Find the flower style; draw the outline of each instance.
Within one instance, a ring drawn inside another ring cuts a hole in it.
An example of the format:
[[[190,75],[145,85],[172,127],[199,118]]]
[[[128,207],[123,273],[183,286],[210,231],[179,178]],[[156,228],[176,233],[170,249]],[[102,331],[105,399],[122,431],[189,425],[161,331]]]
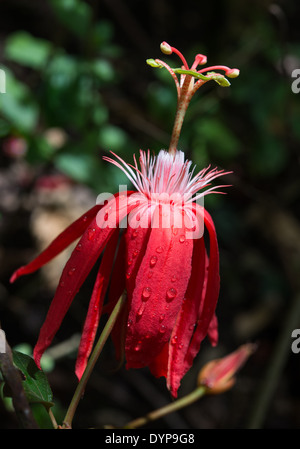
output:
[[[34,272],[75,241],[79,240],[64,269],[34,350],[34,359],[39,367],[42,354],[51,343],[76,294],[94,265],[102,255],[83,329],[75,370],[77,377],[81,378],[93,346],[101,314],[111,311],[121,295],[126,291],[127,299],[112,333],[118,359],[125,353],[127,368],[139,368],[148,366],[153,375],[166,377],[168,389],[175,398],[182,378],[191,366],[203,340],[207,335],[213,345],[217,344],[218,334],[215,311],[219,293],[219,257],[216,231],[211,217],[201,203],[205,195],[216,191],[217,187],[207,188],[213,180],[225,174],[223,170],[206,168],[195,175],[191,161],[185,160],[184,153],[176,149],[185,110],[192,96],[199,86],[212,79],[222,85],[230,84],[223,75],[212,72],[195,71],[198,65],[207,61],[203,55],[197,55],[190,70],[180,52],[164,42],[161,46],[164,53],[177,53],[183,62],[182,69],[172,69],[165,63],[159,60],[147,60],[152,66],[167,68],[176,82],[178,97],[178,107],[169,151],[161,150],[156,157],[149,152],[140,151],[139,160],[130,165],[116,155],[103,158],[124,172],[136,190],[121,192],[100,198],[97,204],[60,234],[36,259],[16,271],[11,278],[11,283],[23,275]],[[237,70],[219,66],[229,76],[237,76]],[[203,234],[205,227],[208,232],[209,249],[206,249]],[[175,73],[181,74],[180,84]]]

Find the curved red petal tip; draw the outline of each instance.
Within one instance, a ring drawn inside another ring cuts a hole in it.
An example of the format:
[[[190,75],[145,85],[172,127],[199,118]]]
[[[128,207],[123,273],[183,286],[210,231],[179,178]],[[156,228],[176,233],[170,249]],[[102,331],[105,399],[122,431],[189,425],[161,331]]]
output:
[[[22,267],[18,269],[12,274],[12,276],[10,278],[9,282],[12,283],[13,283],[17,280],[16,279],[21,275],[19,274],[22,269]]]

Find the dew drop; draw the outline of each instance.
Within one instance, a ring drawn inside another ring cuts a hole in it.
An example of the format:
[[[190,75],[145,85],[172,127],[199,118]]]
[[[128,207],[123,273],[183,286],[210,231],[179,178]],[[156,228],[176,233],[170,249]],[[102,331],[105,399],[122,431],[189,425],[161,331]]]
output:
[[[177,290],[175,288],[171,288],[169,289],[168,289],[166,294],[167,300],[171,301],[175,298],[177,294]]]
[[[195,324],[191,324],[189,327],[189,330],[193,330],[195,326]]]
[[[131,258],[127,261],[128,265],[131,265],[133,261]]]
[[[176,274],[175,276],[174,274],[171,278],[171,282],[173,283],[176,282],[177,278]]]
[[[68,275],[71,276],[73,275],[76,270],[76,268],[73,268],[69,270]]]
[[[90,241],[94,239],[95,233],[95,228],[90,228],[88,231],[88,240],[90,240]]]
[[[165,314],[161,314],[159,318],[159,322],[161,323],[164,319],[165,318]]]
[[[129,271],[126,273],[126,278],[129,279],[132,273]]]
[[[133,255],[134,258],[137,257],[138,253],[139,255],[139,250],[135,249],[137,250],[134,250]]]
[[[171,344],[174,345],[178,342],[177,341],[178,337],[176,336],[174,336],[171,340]]]
[[[182,349],[183,348],[183,344],[181,344],[177,347],[180,349]]]
[[[162,334],[166,332],[166,326],[165,325],[161,325],[160,329],[159,330],[160,333]]]
[[[128,318],[127,327],[130,328],[133,322],[130,318],[129,320]]]
[[[150,298],[152,291],[150,287],[145,287],[143,290],[142,295],[142,299],[143,301],[147,301]]]
[[[138,231],[135,229],[132,234],[132,238],[136,238],[138,234]]]
[[[153,274],[153,272],[151,271],[148,273],[148,277],[149,279],[152,278]]]
[[[182,235],[179,237],[179,241],[180,243],[184,243],[185,241],[185,237],[186,236]]]
[[[157,254],[158,253],[162,253],[163,251],[163,247],[162,246],[158,246],[156,249]]]
[[[150,260],[150,267],[153,268],[156,264],[158,259],[157,256],[152,256]]]
[[[84,222],[86,222],[88,218],[87,216],[84,216],[83,219]]]
[[[80,242],[76,247],[75,249],[78,251],[81,251],[82,249],[82,245]]]
[[[134,346],[134,350],[137,352],[140,351],[142,345],[142,341],[138,341],[135,347]]]
[[[64,287],[65,284],[64,281],[62,281],[59,283],[60,287]]]
[[[139,308],[137,312],[137,314],[140,318],[141,317],[145,309],[145,303],[143,302]]]

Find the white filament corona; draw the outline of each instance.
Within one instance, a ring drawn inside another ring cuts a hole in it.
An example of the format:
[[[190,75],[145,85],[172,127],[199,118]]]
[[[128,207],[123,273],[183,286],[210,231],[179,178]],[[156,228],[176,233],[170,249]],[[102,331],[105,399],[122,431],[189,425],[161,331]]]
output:
[[[195,201],[205,195],[213,192],[218,193],[215,189],[226,186],[222,185],[215,186],[201,192],[198,191],[209,186],[213,180],[228,173],[222,170],[206,168],[194,175],[195,166],[191,169],[192,161],[186,160],[183,151],[178,151],[173,155],[162,149],[157,156],[151,155],[149,149],[147,152],[140,150],[139,165],[134,155],[134,165],[130,165],[117,155],[112,153],[118,160],[113,159],[109,157],[104,157],[105,160],[113,164],[122,170],[137,190],[149,199],[154,195],[161,194],[167,194],[169,197],[175,194],[184,199],[185,203]]]

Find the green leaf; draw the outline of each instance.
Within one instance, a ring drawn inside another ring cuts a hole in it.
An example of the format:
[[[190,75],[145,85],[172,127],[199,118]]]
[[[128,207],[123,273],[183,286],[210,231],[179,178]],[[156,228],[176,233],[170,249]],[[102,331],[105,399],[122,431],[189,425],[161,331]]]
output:
[[[54,405],[52,401],[53,399],[53,395],[46,376],[44,372],[37,367],[33,359],[29,356],[20,352],[13,350],[13,360],[15,365],[21,372],[24,378],[23,382],[23,387],[27,398],[30,403],[40,403],[44,405],[47,410]]]
[[[40,69],[44,67],[49,57],[52,47],[48,41],[31,36],[30,34],[24,31],[14,33],[7,38],[4,53],[6,58],[13,61],[25,66],[35,69]]]
[[[90,155],[82,153],[77,154],[69,152],[65,152],[58,155],[55,160],[56,167],[61,171],[72,178],[78,182],[87,183],[91,180],[91,175],[94,171],[95,165],[95,158]]]
[[[100,146],[104,149],[108,151],[121,151],[126,144],[128,139],[126,133],[122,129],[112,125],[106,125],[101,128],[99,132],[98,138],[98,142]]]

